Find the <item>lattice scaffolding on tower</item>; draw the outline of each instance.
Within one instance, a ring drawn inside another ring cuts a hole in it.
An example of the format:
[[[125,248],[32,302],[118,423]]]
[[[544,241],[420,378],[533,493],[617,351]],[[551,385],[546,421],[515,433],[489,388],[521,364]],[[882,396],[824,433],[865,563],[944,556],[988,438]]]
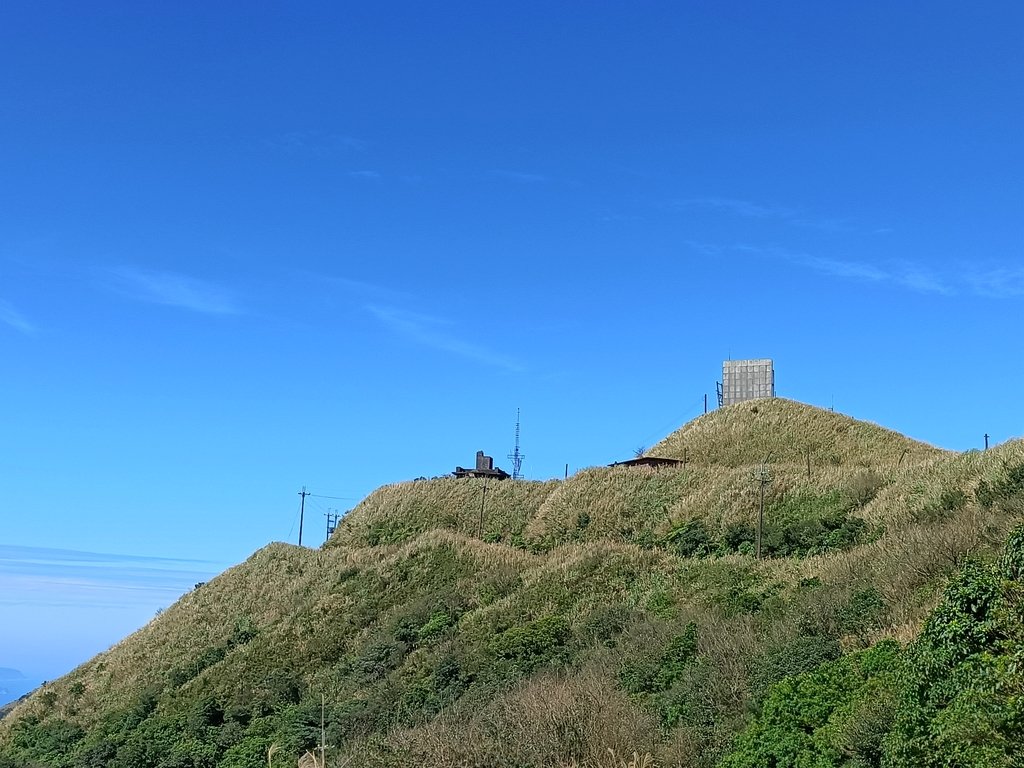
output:
[[[522,478],[522,464],[525,456],[520,449],[520,411],[517,407],[517,414],[515,428],[515,438],[514,451],[506,456],[512,463],[512,479],[517,480]]]

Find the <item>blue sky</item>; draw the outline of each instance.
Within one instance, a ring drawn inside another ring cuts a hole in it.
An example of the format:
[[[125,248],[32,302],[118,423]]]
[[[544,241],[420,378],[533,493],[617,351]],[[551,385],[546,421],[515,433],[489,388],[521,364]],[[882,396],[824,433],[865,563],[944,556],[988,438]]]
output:
[[[272,540],[295,539],[299,488],[340,499],[309,498],[307,542],[321,541],[326,512],[347,509],[381,483],[449,472],[482,448],[507,466],[517,408],[521,408],[525,474],[537,479],[631,455],[700,413],[727,357],[774,357],[779,394],[874,421],[943,447],[966,449],[1021,434],[1019,321],[1024,289],[1024,10],[1019,3],[517,3],[215,4],[9,2],[0,9],[0,488],[4,557],[0,626],[24,626],[0,636],[0,664],[49,678],[120,638],[189,586]],[[81,588],[78,568],[96,576],[89,552],[117,553],[106,584]],[[88,618],[90,604],[118,613],[118,622]],[[46,549],[72,552],[48,559],[26,555]],[[193,563],[168,576],[165,561]]]

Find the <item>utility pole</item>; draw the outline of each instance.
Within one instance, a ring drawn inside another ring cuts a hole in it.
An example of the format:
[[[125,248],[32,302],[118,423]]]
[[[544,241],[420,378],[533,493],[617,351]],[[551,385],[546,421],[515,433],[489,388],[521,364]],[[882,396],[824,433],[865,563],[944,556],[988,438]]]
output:
[[[758,523],[756,533],[756,559],[760,560],[762,557],[762,546],[764,515],[765,486],[771,481],[770,471],[766,465],[772,453],[769,452],[759,469],[755,470],[753,478],[760,485],[759,498],[759,504]]]
[[[985,444],[985,450],[987,451],[989,448],[989,440],[990,436],[987,432],[984,436]]]
[[[306,491],[306,487],[304,486],[299,494],[301,498],[300,505],[300,523],[299,530],[298,545],[302,547],[302,540],[304,517],[304,505],[305,497],[312,494]]]
[[[327,521],[327,535],[326,540],[329,540],[334,531],[336,530],[340,515],[336,510],[333,511],[329,510],[326,515]]]
[[[321,697],[321,706],[320,751],[320,768],[326,768],[325,749],[326,751],[325,726],[325,696],[322,692]]]
[[[487,485],[487,478],[485,475],[484,479],[481,498],[481,503],[478,527],[478,538],[482,538],[482,532],[485,507],[485,501]]]
[[[703,397],[703,408],[704,414],[707,414],[708,410],[708,397],[706,393],[705,393]]]

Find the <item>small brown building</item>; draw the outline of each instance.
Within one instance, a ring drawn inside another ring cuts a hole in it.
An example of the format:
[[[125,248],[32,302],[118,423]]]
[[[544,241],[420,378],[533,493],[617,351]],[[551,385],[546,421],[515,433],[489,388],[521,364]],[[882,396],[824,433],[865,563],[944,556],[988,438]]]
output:
[[[456,478],[474,477],[477,478],[487,478],[501,480],[509,478],[509,474],[499,468],[494,467],[493,458],[484,454],[483,451],[477,451],[475,468],[469,470],[458,465],[453,473]]]
[[[650,456],[640,456],[640,457],[611,464],[610,467],[625,466],[633,467],[637,466],[656,467],[677,466],[684,465],[684,461],[679,459]]]

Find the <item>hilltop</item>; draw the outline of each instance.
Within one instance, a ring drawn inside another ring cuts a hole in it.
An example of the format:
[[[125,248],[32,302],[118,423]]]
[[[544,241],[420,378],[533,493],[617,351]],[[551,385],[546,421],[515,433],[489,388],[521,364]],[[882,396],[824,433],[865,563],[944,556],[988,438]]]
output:
[[[804,464],[809,461],[812,466],[849,466],[878,467],[937,457],[945,452],[882,427],[843,415],[782,398],[772,398],[743,402],[719,408],[688,423],[652,447],[645,455],[682,459],[686,458],[694,463],[735,467],[756,464],[770,455],[772,462]]]
[[[902,646],[917,637],[966,557],[993,558],[1024,511],[1024,444],[1013,442],[983,453],[944,452],[871,424],[785,400],[759,400],[724,408],[686,424],[649,452],[687,461],[675,467],[596,467],[561,481],[418,480],[382,487],[352,510],[320,551],[274,543],[189,594],[121,643],[29,697],[0,724],[0,768],[16,765],[193,766],[247,768],[265,765],[272,745],[277,765],[290,765],[319,740],[321,696],[325,697],[329,765],[415,766],[620,766],[636,751],[660,766],[759,765],[769,759],[744,740],[778,701],[780,687],[834,669],[853,676],[861,659],[902,659]],[[845,733],[849,765],[876,765],[894,720],[883,712],[877,735]],[[769,455],[770,479],[765,485],[764,559],[754,559],[759,484],[752,474]],[[805,749],[837,744],[835,725]],[[837,707],[861,689],[852,684],[832,695]]]

